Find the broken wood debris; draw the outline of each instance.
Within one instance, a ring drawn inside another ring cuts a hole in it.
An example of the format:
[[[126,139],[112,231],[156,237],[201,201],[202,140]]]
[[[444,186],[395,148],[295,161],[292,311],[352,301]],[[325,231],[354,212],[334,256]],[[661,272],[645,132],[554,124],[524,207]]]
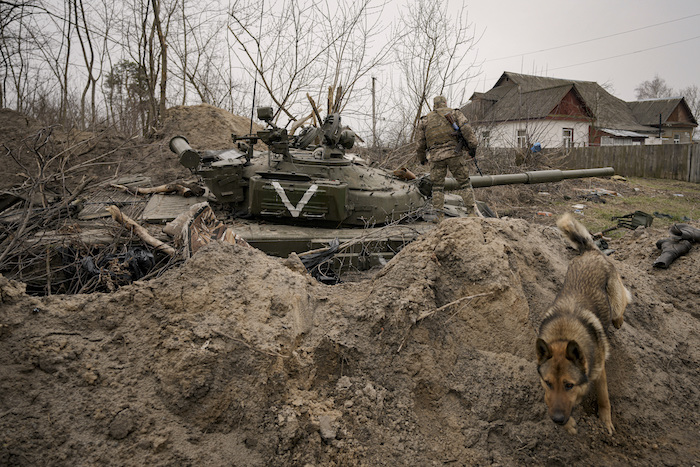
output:
[[[187,198],[204,195],[204,190],[202,187],[195,185],[182,184],[176,183],[171,183],[152,187],[130,187],[125,185],[115,184],[110,184],[111,187],[136,195],[152,194],[157,193],[175,193]]]
[[[220,241],[227,243],[251,247],[243,238],[217,219],[208,202],[204,201],[191,206],[188,211],[183,212],[174,220],[165,226],[163,232],[175,238],[176,244],[185,247],[183,253],[187,259],[196,253],[201,247],[214,241]]]
[[[177,254],[177,250],[171,246],[166,244],[149,234],[147,230],[130,218],[122,213],[118,207],[113,205],[106,208],[114,220],[129,229],[147,244],[158,250],[171,256],[175,256]]]

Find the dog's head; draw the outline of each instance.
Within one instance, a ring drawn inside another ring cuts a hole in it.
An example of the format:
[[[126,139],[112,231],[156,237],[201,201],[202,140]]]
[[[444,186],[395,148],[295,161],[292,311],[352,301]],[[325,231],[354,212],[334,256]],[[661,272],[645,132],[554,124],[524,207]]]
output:
[[[545,400],[550,418],[556,423],[561,425],[566,424],[570,417],[573,409],[588,391],[589,385],[587,374],[587,364],[585,356],[577,342],[561,340],[549,343],[538,337],[536,345],[536,349],[538,364],[538,371],[541,383],[545,391]]]

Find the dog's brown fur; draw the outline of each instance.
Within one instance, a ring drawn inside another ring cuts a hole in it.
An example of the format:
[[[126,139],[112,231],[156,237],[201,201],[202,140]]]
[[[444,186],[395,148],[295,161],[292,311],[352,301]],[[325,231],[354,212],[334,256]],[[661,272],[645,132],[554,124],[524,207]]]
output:
[[[538,369],[549,415],[555,423],[562,424],[570,434],[576,434],[575,421],[571,416],[573,409],[587,393],[591,384],[595,384],[599,411],[599,416],[610,434],[614,432],[607,386],[605,364],[609,351],[605,329],[611,321],[616,328],[621,327],[626,306],[631,302],[632,298],[613,265],[598,249],[588,231],[568,213],[557,221],[558,228],[578,247],[580,255],[572,260],[568,269],[563,286],[542,322],[536,345]]]

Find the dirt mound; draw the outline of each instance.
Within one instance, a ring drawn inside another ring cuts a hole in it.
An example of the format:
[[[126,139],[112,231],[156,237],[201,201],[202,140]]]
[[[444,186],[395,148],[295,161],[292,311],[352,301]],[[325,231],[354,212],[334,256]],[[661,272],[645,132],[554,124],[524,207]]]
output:
[[[0,171],[0,190],[5,190],[10,188],[23,182],[26,178],[18,173],[24,171],[23,163],[31,163],[30,159],[22,160],[19,155],[17,150],[23,146],[22,141],[29,136],[38,132],[41,127],[36,121],[14,110],[4,108],[0,110],[0,144],[2,144],[5,155],[2,160],[4,165],[2,171]]]
[[[169,142],[172,137],[180,135],[185,137],[193,148],[197,150],[214,150],[233,148],[232,133],[240,136],[250,134],[250,119],[232,114],[227,111],[208,104],[201,104],[193,106],[178,106],[167,109],[162,127],[155,136],[155,141],[150,144],[143,150],[138,158],[138,164],[133,171],[127,173],[145,173],[151,176],[154,185],[170,182],[190,176],[190,172],[179,163],[177,156],[170,151]],[[254,123],[253,128],[254,133],[263,128]],[[264,149],[265,145],[259,142],[255,149]]]
[[[378,465],[573,464],[622,465],[694,464],[698,462],[700,327],[698,320],[698,251],[676,261],[669,270],[651,271],[655,240],[665,232],[635,231],[616,243],[613,259],[635,298],[622,329],[612,332],[608,376],[616,435],[608,436],[597,418],[594,399],[590,398],[577,410],[579,434],[573,438],[547,418],[534,362],[534,342],[540,318],[560,287],[571,253],[556,229],[519,220],[451,219],[404,249],[374,277],[358,283],[324,286],[311,279],[293,258],[281,260],[241,246],[211,244],[178,269],[150,282],[137,282],[110,295],[33,298],[22,294],[22,285],[0,278],[3,313],[0,317],[0,429],[0,464],[9,465],[117,463],[121,465]]]
[[[250,134],[251,128],[250,118],[234,115],[224,110],[208,104],[201,104],[193,106],[178,106],[167,109],[162,129],[158,133],[158,137],[167,143],[175,135],[184,135],[193,147],[199,149],[227,149],[233,146],[231,135],[235,134],[239,136]],[[253,123],[253,133],[263,129],[259,125]]]
[[[2,108],[0,111],[0,121],[3,125],[0,125],[0,141],[6,142],[21,139],[39,126],[35,120],[16,111],[6,108]]]
[[[66,195],[66,189],[69,193],[85,177],[94,177],[96,182],[128,173],[139,173],[134,161],[146,145],[142,142],[119,134],[112,128],[104,128],[99,131],[82,131],[66,128],[59,125],[45,125],[13,110],[3,109],[0,112],[0,143],[4,148],[3,169],[0,173],[0,190],[16,189],[20,196],[33,196],[27,191],[36,190],[41,192],[45,202]]]
[[[0,143],[10,146],[12,157],[6,157],[7,169],[0,176],[0,188],[8,189],[25,181],[28,177],[18,174],[26,173],[34,179],[49,178],[64,182],[67,177],[72,187],[85,175],[97,176],[98,181],[130,175],[148,175],[155,186],[191,176],[189,171],[180,165],[177,156],[170,151],[169,142],[172,136],[184,135],[196,150],[225,149],[233,147],[232,134],[245,135],[250,133],[250,119],[235,115],[208,104],[191,106],[177,106],[167,110],[162,129],[150,140],[132,138],[117,134],[110,128],[95,132],[68,130],[58,127],[48,128],[17,112],[7,109],[0,109]],[[262,130],[259,125],[253,123],[253,133]],[[266,149],[264,143],[258,143],[256,149]],[[44,165],[40,170],[36,169],[39,162]]]

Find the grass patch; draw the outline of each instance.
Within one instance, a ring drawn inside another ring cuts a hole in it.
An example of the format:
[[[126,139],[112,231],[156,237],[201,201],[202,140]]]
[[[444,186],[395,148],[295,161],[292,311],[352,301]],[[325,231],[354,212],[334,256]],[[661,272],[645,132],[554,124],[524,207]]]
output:
[[[669,191],[673,191],[679,193],[688,193],[700,196],[700,184],[684,182],[676,180],[658,179],[632,178],[632,177],[627,179],[631,185],[651,189]]]
[[[611,219],[615,216],[622,216],[637,211],[642,211],[651,215],[657,214],[654,218],[652,225],[656,227],[669,227],[674,223],[691,221],[700,219],[700,184],[687,183],[669,180],[632,178],[628,180],[629,186],[638,189],[620,197],[605,197],[606,203],[602,204],[587,202],[582,221],[591,232],[598,232],[616,225],[617,221]],[[610,232],[608,236],[615,237],[622,236],[627,229],[623,228],[616,231]]]

